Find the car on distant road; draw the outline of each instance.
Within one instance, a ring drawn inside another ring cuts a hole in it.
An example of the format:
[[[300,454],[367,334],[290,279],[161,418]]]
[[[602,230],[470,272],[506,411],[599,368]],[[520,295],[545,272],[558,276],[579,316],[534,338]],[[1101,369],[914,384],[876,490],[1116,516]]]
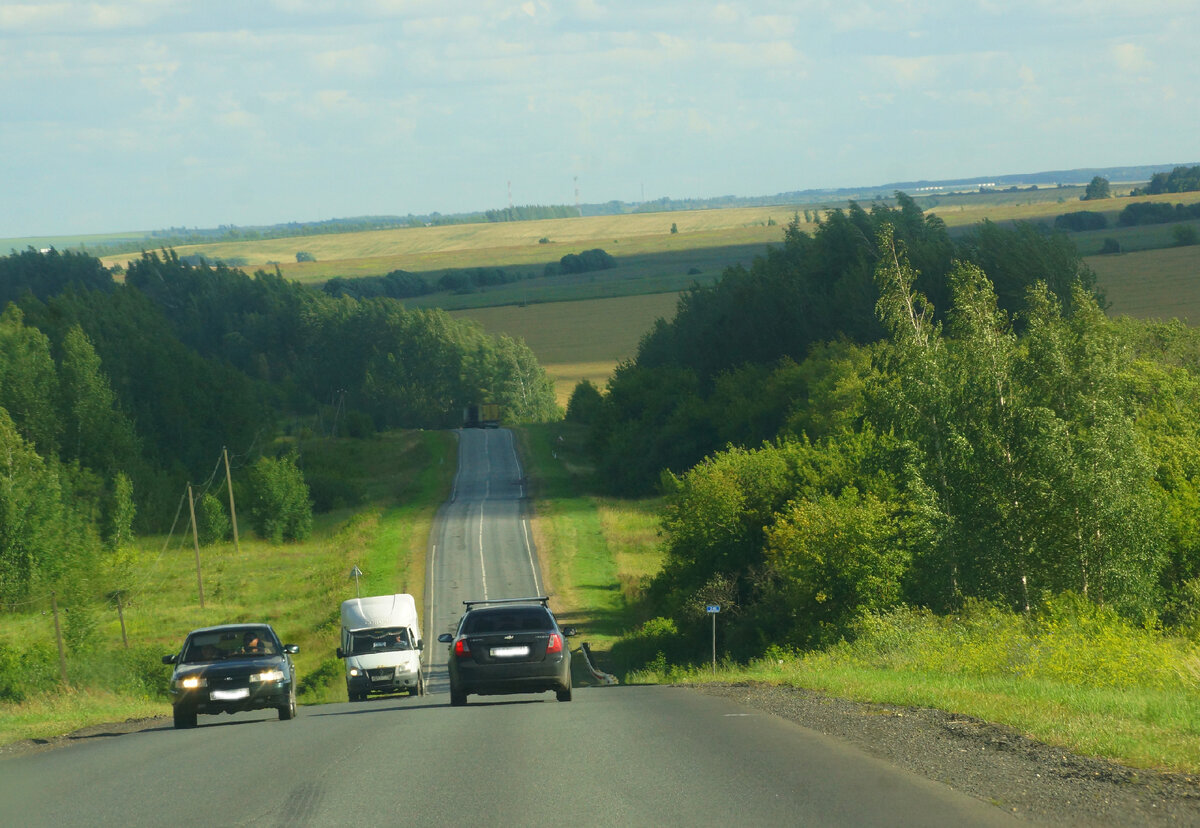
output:
[[[465,705],[469,694],[488,695],[554,691],[559,702],[569,702],[572,698],[571,655],[567,639],[576,633],[573,627],[560,628],[548,606],[548,597],[543,596],[527,598],[463,601],[466,609],[454,634],[444,633],[437,640],[449,645],[448,666],[452,706]]]
[[[283,643],[269,624],[231,624],[196,629],[189,633],[179,653],[163,656],[162,663],[175,665],[169,686],[175,728],[196,727],[198,713],[215,714],[275,708],[280,720],[290,720],[296,716],[296,675],[291,656],[299,652],[298,645]]]

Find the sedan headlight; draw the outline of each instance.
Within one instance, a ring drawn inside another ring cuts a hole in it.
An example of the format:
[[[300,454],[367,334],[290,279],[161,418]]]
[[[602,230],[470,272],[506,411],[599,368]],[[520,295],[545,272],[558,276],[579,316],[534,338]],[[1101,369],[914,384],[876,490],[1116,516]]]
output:
[[[285,676],[282,670],[278,669],[271,669],[255,674],[250,674],[250,680],[252,683],[257,682],[276,682],[283,681]]]
[[[353,667],[349,669],[349,675],[352,677],[356,677],[362,674],[362,672],[359,668]]]
[[[207,686],[207,682],[205,678],[200,676],[186,676],[176,680],[175,685],[178,689],[192,690]]]

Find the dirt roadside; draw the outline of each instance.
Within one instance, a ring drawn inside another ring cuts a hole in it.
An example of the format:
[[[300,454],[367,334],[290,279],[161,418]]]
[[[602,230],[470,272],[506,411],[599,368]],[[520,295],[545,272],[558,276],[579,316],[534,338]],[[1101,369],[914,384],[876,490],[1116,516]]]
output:
[[[761,684],[710,684],[693,686],[698,692],[719,696],[846,741],[890,763],[993,804],[1022,820],[1037,824],[1096,826],[1165,825],[1200,825],[1200,776],[1134,769],[1099,759],[1077,755],[1029,738],[1010,728],[939,710],[853,702],[798,689]]]

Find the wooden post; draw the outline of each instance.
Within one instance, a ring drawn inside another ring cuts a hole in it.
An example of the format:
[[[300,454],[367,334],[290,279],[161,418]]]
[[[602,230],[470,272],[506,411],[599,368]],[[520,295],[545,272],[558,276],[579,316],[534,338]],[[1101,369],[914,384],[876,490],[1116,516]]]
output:
[[[198,541],[198,531],[196,521],[192,488],[189,482],[188,487],[188,496],[193,534],[199,601],[200,608],[204,609],[205,606],[201,570],[200,553]]]
[[[68,684],[65,655],[58,609],[56,599],[56,593],[51,591],[51,599],[55,628],[59,660],[60,676],[61,680],[64,685]]]
[[[125,649],[128,649],[128,644],[126,627],[123,615],[122,598],[122,591],[116,591],[116,604],[121,628],[123,645]]]
[[[235,547],[235,551],[240,555],[240,546],[233,491],[232,486],[229,462],[226,449],[223,446],[223,455],[227,478],[227,482],[230,510]]]

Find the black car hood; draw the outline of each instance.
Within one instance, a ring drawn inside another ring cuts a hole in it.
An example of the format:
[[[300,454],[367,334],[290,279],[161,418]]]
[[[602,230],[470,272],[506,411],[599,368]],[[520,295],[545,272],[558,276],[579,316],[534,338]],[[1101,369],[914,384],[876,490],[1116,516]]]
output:
[[[178,679],[191,676],[200,676],[208,679],[223,677],[242,677],[276,668],[281,670],[285,668],[285,659],[281,656],[256,656],[243,658],[235,657],[211,663],[193,664],[181,664],[176,667],[175,676]]]

